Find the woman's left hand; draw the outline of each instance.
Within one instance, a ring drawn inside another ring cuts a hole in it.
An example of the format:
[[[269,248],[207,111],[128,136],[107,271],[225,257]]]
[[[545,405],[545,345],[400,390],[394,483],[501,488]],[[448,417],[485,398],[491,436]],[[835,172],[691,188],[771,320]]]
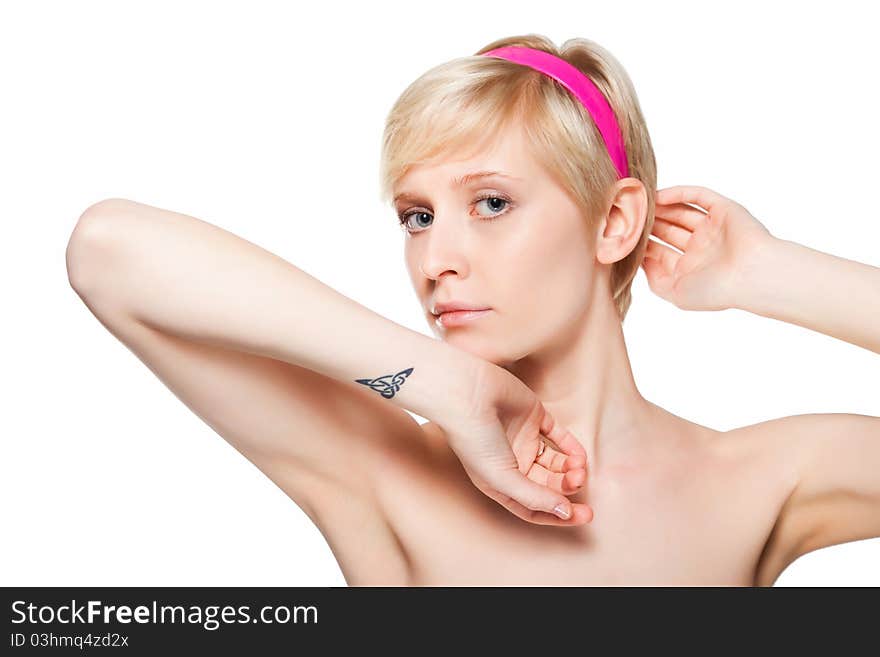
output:
[[[741,205],[705,187],[693,186],[673,186],[657,191],[655,217],[651,233],[684,253],[679,253],[668,246],[649,239],[642,265],[651,290],[683,310],[721,310],[737,306],[735,300],[744,283],[744,275],[754,257],[775,239],[764,226]],[[697,209],[688,204],[702,206]]]

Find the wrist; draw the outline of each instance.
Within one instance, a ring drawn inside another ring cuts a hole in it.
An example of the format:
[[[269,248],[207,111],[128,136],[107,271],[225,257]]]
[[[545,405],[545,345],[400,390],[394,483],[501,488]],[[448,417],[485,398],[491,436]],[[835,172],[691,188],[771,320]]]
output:
[[[748,249],[746,256],[737,263],[737,283],[734,287],[730,307],[758,314],[763,314],[763,309],[774,295],[772,287],[777,281],[780,271],[785,269],[786,258],[792,243],[785,240],[769,235]]]
[[[476,402],[481,398],[478,392],[489,371],[494,365],[487,361],[442,341],[436,341],[440,346],[440,360],[442,370],[438,372],[437,391],[425,417],[442,427],[449,427],[455,422],[474,416],[477,411]]]

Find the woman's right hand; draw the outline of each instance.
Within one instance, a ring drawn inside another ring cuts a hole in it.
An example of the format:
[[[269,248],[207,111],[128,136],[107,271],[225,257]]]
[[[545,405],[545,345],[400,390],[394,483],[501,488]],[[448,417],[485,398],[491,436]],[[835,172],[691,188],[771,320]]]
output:
[[[478,369],[470,407],[462,412],[449,414],[438,423],[446,434],[449,444],[477,488],[522,519],[537,524],[568,526],[583,524],[592,520],[593,510],[586,504],[571,502],[566,496],[579,491],[586,479],[586,451],[572,433],[559,425],[530,388],[508,371],[486,361],[485,366]],[[568,517],[553,510],[560,507],[568,513]]]

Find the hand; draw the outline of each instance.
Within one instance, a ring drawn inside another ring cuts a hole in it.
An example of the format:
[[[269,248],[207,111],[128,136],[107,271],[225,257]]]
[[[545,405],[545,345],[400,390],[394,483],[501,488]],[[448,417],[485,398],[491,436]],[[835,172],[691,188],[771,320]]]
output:
[[[674,186],[657,191],[655,218],[651,233],[685,253],[681,254],[667,246],[650,239],[641,265],[647,277],[650,290],[684,310],[722,310],[736,306],[736,296],[743,286],[744,274],[754,256],[776,238],[741,205],[707,188],[695,186]],[[690,203],[698,204],[701,208],[690,207]]]
[[[459,415],[452,414],[439,423],[446,434],[450,446],[463,465],[469,477],[478,489],[522,519],[537,524],[570,526],[592,521],[593,513],[588,504],[572,503],[566,496],[578,491],[586,479],[586,451],[572,434],[557,423],[530,388],[508,371],[487,361],[476,376],[471,408]],[[561,504],[570,513],[566,520],[554,513],[554,508]]]

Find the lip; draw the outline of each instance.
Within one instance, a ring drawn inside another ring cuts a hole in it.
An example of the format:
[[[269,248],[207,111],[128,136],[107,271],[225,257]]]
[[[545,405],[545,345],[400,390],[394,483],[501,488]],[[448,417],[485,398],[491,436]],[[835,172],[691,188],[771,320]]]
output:
[[[456,310],[443,312],[436,316],[435,322],[445,328],[460,326],[464,325],[489,313],[491,308],[475,310]]]
[[[436,302],[432,309],[432,314],[438,316],[442,313],[450,311],[471,310],[484,310],[489,308],[487,307],[473,304],[469,302],[456,300],[451,300],[448,302]]]

